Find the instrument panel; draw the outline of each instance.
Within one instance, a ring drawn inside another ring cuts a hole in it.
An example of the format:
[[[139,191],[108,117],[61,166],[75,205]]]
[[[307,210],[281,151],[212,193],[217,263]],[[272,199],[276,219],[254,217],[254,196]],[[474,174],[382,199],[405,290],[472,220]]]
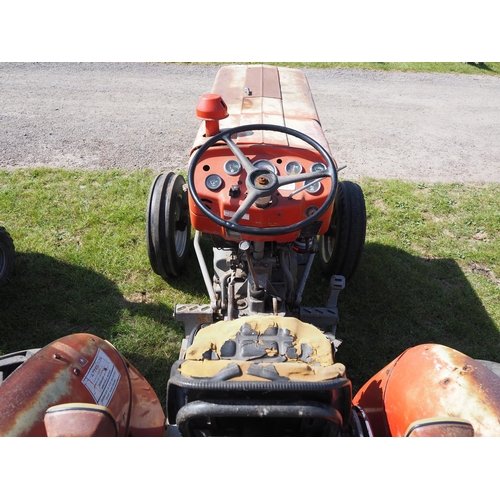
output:
[[[290,177],[291,182],[280,186],[270,195],[266,194],[250,207],[238,224],[261,228],[287,226],[311,216],[317,209],[323,205],[332,187],[332,183],[329,177],[298,182],[291,177],[312,172],[328,171],[319,153],[309,150],[288,147],[253,145],[241,150],[252,165],[262,173],[255,182],[266,183],[266,169],[281,180]],[[217,216],[226,220],[231,219],[247,196],[247,171],[241,163],[227,147],[211,147],[200,160],[195,170],[194,179],[198,195],[205,207]],[[190,205],[192,224],[194,228],[204,232],[228,237],[225,230],[208,219],[190,198]],[[326,232],[331,214],[331,208],[319,219],[318,234]]]

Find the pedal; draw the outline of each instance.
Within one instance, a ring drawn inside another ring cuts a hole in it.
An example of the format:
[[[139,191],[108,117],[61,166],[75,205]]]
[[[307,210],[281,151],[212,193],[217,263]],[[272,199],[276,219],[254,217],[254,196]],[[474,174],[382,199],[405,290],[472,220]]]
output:
[[[299,314],[301,322],[302,321],[305,323],[310,323],[319,328],[324,329],[328,327],[336,327],[339,321],[339,317],[337,308],[321,307],[307,307],[301,306]]]
[[[339,294],[345,287],[345,280],[344,276],[338,275],[333,275],[330,280],[328,296],[326,307],[300,307],[300,320],[307,323],[310,323],[319,328],[330,332],[333,340],[335,338],[336,329],[339,322],[339,317],[337,303]]]
[[[336,308],[339,294],[345,287],[346,282],[344,276],[340,275],[333,275],[330,280],[329,288],[329,292],[328,299],[326,304],[328,308]]]

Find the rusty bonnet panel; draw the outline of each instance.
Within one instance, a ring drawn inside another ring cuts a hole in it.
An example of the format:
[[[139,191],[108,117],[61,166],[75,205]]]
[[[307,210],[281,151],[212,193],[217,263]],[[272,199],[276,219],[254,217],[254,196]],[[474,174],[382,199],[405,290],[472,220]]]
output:
[[[108,407],[116,418],[120,435],[125,435],[130,420],[130,382],[126,366],[122,357],[108,342],[89,334],[74,334],[60,339],[44,347],[9,376],[0,387],[0,436],[45,436],[44,414],[49,407],[60,404],[75,402],[99,404]]]
[[[222,67],[217,74],[211,93],[221,95],[227,106],[229,117],[220,121],[220,129],[226,129],[244,125],[264,123],[284,126],[297,130],[309,136],[318,142],[330,153],[329,147],[323,132],[307,79],[301,70],[263,65],[248,66],[236,65]],[[300,147],[308,147],[301,141],[293,137],[287,138],[282,134],[268,131],[264,132],[258,131],[250,135],[238,137],[237,143],[241,145],[262,143]],[[205,140],[205,125],[201,123],[192,151],[201,146]]]
[[[369,420],[375,436],[404,436],[411,425],[424,419],[463,419],[473,426],[475,436],[500,436],[500,377],[481,363],[460,352],[448,347],[436,344],[424,344],[408,349],[376,374],[360,389],[353,399],[353,403],[363,409]]]
[[[385,407],[388,421],[392,436],[403,436],[411,423],[421,419],[440,417],[460,418],[470,422],[474,428],[474,436],[500,436],[500,378],[481,363],[460,352],[445,346],[434,344],[426,344],[407,350],[401,357],[390,375],[385,392]]]

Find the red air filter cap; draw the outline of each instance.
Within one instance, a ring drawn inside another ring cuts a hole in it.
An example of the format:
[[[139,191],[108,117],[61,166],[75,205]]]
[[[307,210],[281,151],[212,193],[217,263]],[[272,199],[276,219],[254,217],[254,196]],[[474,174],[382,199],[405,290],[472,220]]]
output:
[[[197,117],[206,120],[220,120],[225,118],[229,116],[226,104],[220,95],[216,94],[205,94],[201,96],[201,97],[196,109],[196,113]]]

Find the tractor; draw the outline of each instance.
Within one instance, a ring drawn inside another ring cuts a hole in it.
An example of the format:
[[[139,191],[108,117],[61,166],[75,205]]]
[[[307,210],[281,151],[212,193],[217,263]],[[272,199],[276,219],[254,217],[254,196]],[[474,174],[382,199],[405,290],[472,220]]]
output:
[[[362,189],[355,182],[338,180],[339,167],[331,154],[303,71],[264,65],[233,65],[220,68],[210,93],[202,95],[195,112],[202,122],[190,154],[186,180],[179,172],[161,173],[153,180],[146,206],[146,235],[148,256],[153,271],[169,282],[178,282],[196,258],[208,297],[205,304],[176,304],[174,317],[183,324],[184,337],[168,378],[165,410],[148,382],[110,343],[92,335],[81,333],[59,339],[42,348],[0,356],[0,436],[347,436],[351,437],[500,436],[500,364],[477,360],[443,345],[429,344],[410,347],[367,381],[355,395],[345,365],[337,361],[338,296],[355,274],[363,252],[366,229],[366,209]],[[311,307],[301,303],[315,257],[326,280],[324,303]],[[209,243],[209,258],[202,244]]]

